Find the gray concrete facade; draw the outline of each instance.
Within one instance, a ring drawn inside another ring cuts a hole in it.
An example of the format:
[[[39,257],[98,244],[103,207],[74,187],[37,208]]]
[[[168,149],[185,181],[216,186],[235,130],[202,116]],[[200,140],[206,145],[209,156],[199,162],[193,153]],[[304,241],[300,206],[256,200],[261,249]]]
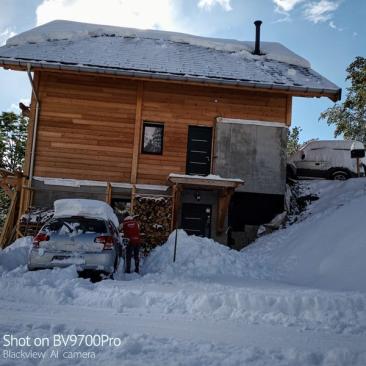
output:
[[[266,194],[277,194],[284,195],[286,186],[286,158],[287,128],[283,124],[277,123],[237,120],[232,120],[218,119],[216,126],[215,153],[214,162],[214,173],[226,178],[240,178],[244,180],[245,184],[237,189],[238,192],[248,192]]]

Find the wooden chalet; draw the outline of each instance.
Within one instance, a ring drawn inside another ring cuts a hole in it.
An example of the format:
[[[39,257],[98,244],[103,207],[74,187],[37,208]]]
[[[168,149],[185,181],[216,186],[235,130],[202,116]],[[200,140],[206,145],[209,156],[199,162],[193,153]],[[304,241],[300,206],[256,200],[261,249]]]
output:
[[[291,123],[292,96],[327,97],[335,101],[340,99],[340,89],[313,70],[308,62],[278,43],[260,42],[258,29],[256,42],[215,39],[161,31],[148,31],[63,21],[54,21],[13,37],[0,50],[0,66],[6,69],[27,71],[32,89],[29,132],[23,178],[17,178],[19,217],[29,206],[51,207],[56,198],[86,197],[104,200],[121,209],[126,207],[139,214],[145,230],[146,240],[162,241],[175,226],[185,229],[188,233],[211,237],[226,244],[228,226],[239,243],[249,235],[247,229],[269,221],[276,213],[282,212],[285,190],[287,129]]]

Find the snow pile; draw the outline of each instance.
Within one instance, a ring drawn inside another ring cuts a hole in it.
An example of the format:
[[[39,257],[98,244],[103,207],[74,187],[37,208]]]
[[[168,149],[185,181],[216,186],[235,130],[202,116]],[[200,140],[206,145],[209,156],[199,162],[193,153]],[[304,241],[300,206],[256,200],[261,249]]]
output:
[[[364,334],[366,327],[366,294],[344,293],[302,288],[263,281],[253,281],[243,278],[236,278],[214,271],[208,275],[204,274],[205,267],[200,267],[200,272],[193,268],[193,277],[189,278],[179,272],[170,269],[141,277],[135,274],[127,275],[123,273],[123,266],[120,266],[115,282],[108,280],[94,284],[85,279],[78,278],[75,266],[59,269],[28,272],[24,261],[18,261],[18,266],[2,273],[0,279],[0,292],[5,300],[21,303],[25,297],[28,305],[37,306],[41,304],[68,305],[77,308],[106,309],[110,312],[120,314],[142,314],[146,313],[170,316],[183,314],[191,319],[208,319],[218,321],[238,321],[246,325],[259,323],[289,327],[295,326],[315,330],[325,330],[345,334]],[[182,260],[178,267],[184,272],[187,267]],[[223,261],[218,264],[228,268],[230,263]],[[198,253],[191,245],[193,255]],[[218,256],[213,249],[211,255]],[[237,252],[237,261],[241,254]],[[238,268],[233,274],[239,274]],[[18,242],[14,247],[20,247]]]
[[[177,262],[173,263],[174,248],[175,242],[175,231],[170,235],[166,244],[153,250],[153,251],[144,263],[144,273],[163,273],[167,275],[185,275],[189,277],[195,277],[220,276],[220,275],[240,277],[243,275],[243,265],[242,254],[216,242],[211,239],[193,236],[189,236],[183,230],[178,230],[176,261]]]
[[[82,216],[86,217],[99,218],[107,220],[111,220],[118,229],[119,223],[118,219],[113,210],[106,202],[94,200],[89,199],[61,199],[54,202],[55,212],[54,217]]]
[[[76,22],[60,20],[56,20],[15,36],[7,40],[6,46],[18,46],[33,43],[37,43],[52,42],[62,40],[75,41],[86,38],[105,37],[115,37],[152,39],[162,41],[188,44],[194,46],[209,48],[219,51],[229,52],[243,58],[261,60],[266,59],[278,61],[307,68],[310,68],[310,63],[305,59],[297,55],[279,43],[269,42],[261,42],[261,52],[265,54],[264,56],[257,56],[252,54],[254,49],[254,42],[245,42],[229,39],[210,38],[180,33],[155,30],[146,30]]]
[[[183,231],[178,232],[177,259],[173,264],[175,233],[171,234],[166,244],[155,249],[145,263],[144,271],[148,273],[159,273],[169,276],[178,275],[199,278],[230,276],[234,277],[271,280],[286,282],[290,284],[341,291],[345,290],[366,292],[366,267],[365,263],[366,253],[366,244],[364,232],[366,197],[366,178],[357,178],[343,182],[333,181],[311,181],[303,183],[303,189],[309,193],[318,195],[320,199],[312,203],[297,223],[259,239],[239,253],[215,242],[211,239],[189,236]]]
[[[127,364],[251,365],[364,366],[366,362],[365,342],[366,328],[366,294],[363,283],[366,271],[361,265],[366,253],[363,234],[366,193],[366,179],[355,179],[344,182],[331,182],[327,181],[303,183],[303,189],[320,197],[318,201],[313,202],[297,223],[261,239],[240,253],[208,239],[191,236],[180,230],[178,234],[177,259],[173,262],[175,236],[173,232],[164,246],[155,249],[142,266],[145,275],[125,275],[121,266],[115,279],[94,283],[78,277],[75,266],[59,269],[30,272],[26,269],[26,258],[32,238],[22,238],[0,253],[0,307],[5,310],[0,313],[0,333],[23,337],[50,337],[54,334],[104,334],[121,337],[122,342],[119,347],[74,347],[75,351],[96,351],[96,360],[76,360],[77,365],[103,364],[120,365],[122,360]],[[52,360],[48,357],[52,348],[44,346],[48,356],[38,364],[64,365],[68,362],[61,357]],[[359,292],[343,291],[339,289],[353,289]],[[11,351],[21,351],[16,346]]]
[[[352,290],[366,292],[366,268],[365,264],[366,252],[365,230],[366,184],[366,178],[356,178],[344,182],[332,181],[310,181],[303,184],[305,189],[310,193],[319,195],[320,199],[312,203],[305,214],[305,218],[300,222],[256,241],[255,243],[242,251],[246,258],[243,264],[247,269],[247,275],[254,278],[262,278],[287,282],[292,284],[337,290]]]
[[[2,250],[0,250],[0,274],[6,271],[10,271],[20,266],[27,264],[28,253],[32,244],[32,237],[27,237],[20,239],[16,240],[13,244]]]

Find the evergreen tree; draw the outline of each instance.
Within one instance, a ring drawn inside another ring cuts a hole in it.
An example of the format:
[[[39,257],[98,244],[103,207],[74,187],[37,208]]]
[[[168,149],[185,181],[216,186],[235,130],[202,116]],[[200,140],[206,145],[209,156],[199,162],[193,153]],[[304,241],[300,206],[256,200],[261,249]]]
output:
[[[291,129],[288,130],[287,150],[287,155],[290,156],[292,155],[300,149],[302,145],[299,143],[300,133],[302,130],[300,127],[296,126]]]
[[[335,125],[335,137],[343,134],[344,138],[348,140],[359,140],[366,144],[366,58],[362,57],[356,57],[356,59],[351,63],[347,69],[347,75],[346,80],[351,82],[351,86],[347,90],[346,100],[342,103],[337,103],[332,107],[329,108],[321,114],[320,119],[325,119],[329,125]]]
[[[0,167],[11,171],[22,170],[22,166],[25,153],[28,119],[22,116],[12,112],[3,112],[0,116]]]
[[[24,159],[27,134],[28,119],[22,116],[12,112],[3,112],[0,116],[0,168],[1,168],[11,171],[21,171]],[[1,188],[0,191],[0,229],[4,222],[10,202],[9,198]]]

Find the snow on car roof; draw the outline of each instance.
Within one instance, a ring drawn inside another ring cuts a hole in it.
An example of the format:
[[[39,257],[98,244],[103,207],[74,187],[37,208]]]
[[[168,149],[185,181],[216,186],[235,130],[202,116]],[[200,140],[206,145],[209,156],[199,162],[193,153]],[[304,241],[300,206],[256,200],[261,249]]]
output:
[[[75,216],[81,216],[99,218],[112,221],[118,229],[119,224],[118,219],[113,210],[108,204],[102,201],[87,199],[61,199],[54,202],[54,218],[60,217]]]
[[[309,62],[291,51],[279,43],[271,42],[261,42],[262,55],[253,55],[254,42],[202,37],[186,34],[154,30],[143,30],[83,23],[60,20],[56,20],[23,33],[9,39],[4,47],[0,47],[0,64],[7,65],[11,64],[24,65],[28,63],[45,67],[72,69],[84,71],[120,74],[134,76],[150,76],[161,79],[186,80],[216,84],[240,85],[282,89],[291,88],[298,91],[328,93],[338,98],[340,90],[337,86],[311,69]]]

